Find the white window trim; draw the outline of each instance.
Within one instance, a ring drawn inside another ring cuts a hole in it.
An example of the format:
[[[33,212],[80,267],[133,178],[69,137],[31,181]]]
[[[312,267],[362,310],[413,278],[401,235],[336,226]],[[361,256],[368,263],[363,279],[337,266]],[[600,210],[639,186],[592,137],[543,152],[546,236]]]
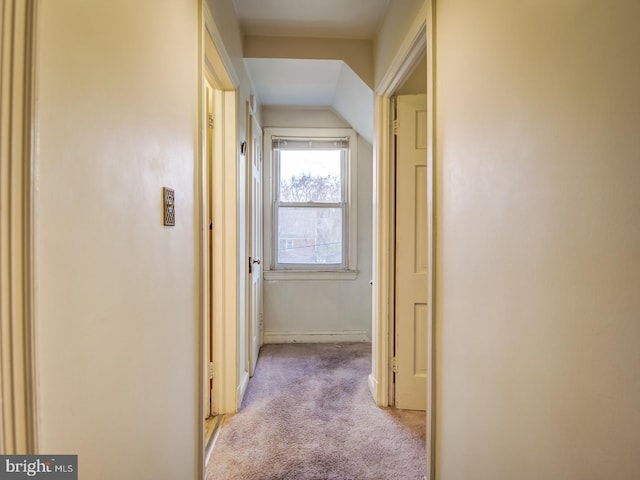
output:
[[[297,128],[279,127],[279,128],[264,128],[264,155],[265,161],[263,173],[264,209],[264,280],[352,280],[357,278],[357,134],[353,129],[339,128]],[[322,267],[289,269],[283,268],[274,268],[274,248],[275,243],[274,220],[274,207],[276,193],[274,188],[275,168],[272,145],[272,138],[281,136],[304,137],[349,137],[349,153],[346,165],[346,177],[347,181],[345,198],[347,203],[346,236],[346,266],[342,269],[333,269],[323,270]]]

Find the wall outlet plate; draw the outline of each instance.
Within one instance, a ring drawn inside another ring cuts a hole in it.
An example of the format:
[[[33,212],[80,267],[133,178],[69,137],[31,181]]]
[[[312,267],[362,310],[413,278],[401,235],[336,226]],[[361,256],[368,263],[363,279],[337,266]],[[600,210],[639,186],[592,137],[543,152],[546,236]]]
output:
[[[167,187],[163,187],[163,210],[164,226],[175,226],[175,193],[173,189]]]

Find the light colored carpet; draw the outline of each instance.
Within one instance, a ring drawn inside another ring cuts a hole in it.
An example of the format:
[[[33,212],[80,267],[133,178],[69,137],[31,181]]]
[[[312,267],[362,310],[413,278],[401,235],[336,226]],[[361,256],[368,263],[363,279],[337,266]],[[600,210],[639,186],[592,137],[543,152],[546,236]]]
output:
[[[250,381],[241,410],[225,422],[206,470],[206,480],[423,480],[425,465],[425,413],[376,407],[367,386],[367,377],[371,369],[371,345],[364,343],[342,343],[338,344],[301,344],[267,345],[262,348],[254,378]]]

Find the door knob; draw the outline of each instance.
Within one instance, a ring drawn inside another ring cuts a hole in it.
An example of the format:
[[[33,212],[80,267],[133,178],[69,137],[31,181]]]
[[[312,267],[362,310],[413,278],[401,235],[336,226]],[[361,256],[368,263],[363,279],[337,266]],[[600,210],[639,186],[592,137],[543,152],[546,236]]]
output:
[[[258,266],[261,262],[260,259],[253,259],[253,264],[258,264]]]

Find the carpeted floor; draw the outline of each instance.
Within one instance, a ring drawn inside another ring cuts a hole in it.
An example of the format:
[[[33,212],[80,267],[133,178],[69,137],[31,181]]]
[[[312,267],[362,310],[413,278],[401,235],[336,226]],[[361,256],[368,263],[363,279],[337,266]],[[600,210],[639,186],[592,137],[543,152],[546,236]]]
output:
[[[425,413],[376,408],[367,386],[367,377],[371,370],[371,345],[364,343],[344,344],[302,344],[266,345],[262,348],[255,375],[249,384],[241,410],[225,421],[206,469],[206,480],[423,480],[425,465]]]

